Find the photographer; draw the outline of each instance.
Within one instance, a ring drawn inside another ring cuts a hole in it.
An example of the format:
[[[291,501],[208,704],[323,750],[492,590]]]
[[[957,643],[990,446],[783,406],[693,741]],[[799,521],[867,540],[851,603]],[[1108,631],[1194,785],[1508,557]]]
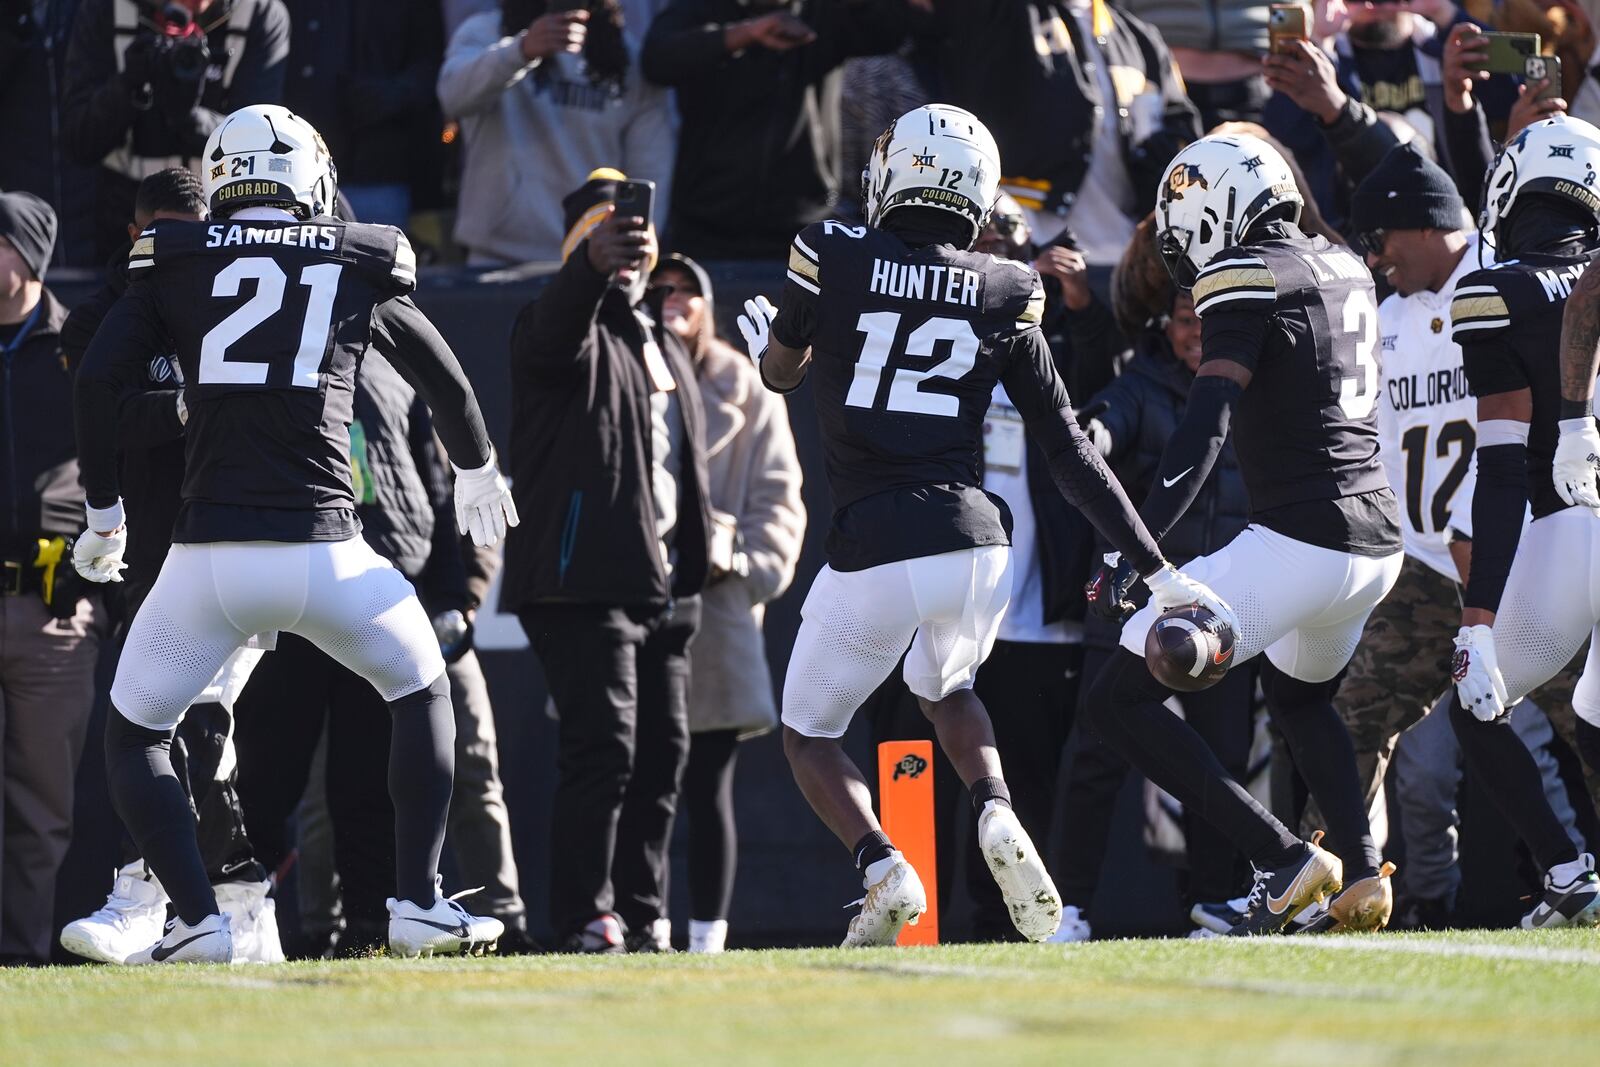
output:
[[[61,333],[68,311],[42,284],[57,230],[55,213],[43,201],[28,193],[0,193],[0,356],[5,372],[0,381],[0,447],[10,459],[0,470],[0,668],[0,870],[0,963],[49,961],[56,876],[70,841],[76,771],[94,701],[94,675],[103,626],[98,600],[81,599],[70,559],[70,539],[82,530],[83,491],[79,485],[72,412],[72,376],[62,352]]]
[[[564,200],[568,256],[541,296],[520,312],[511,339],[511,468],[516,499],[527,504],[529,519],[508,538],[501,608],[518,616],[542,666],[560,720],[550,866],[550,913],[560,949],[608,953],[628,948],[650,951],[667,947],[664,889],[667,852],[689,742],[687,716],[688,645],[697,629],[709,567],[711,519],[702,404],[690,358],[678,336],[662,325],[661,293],[646,297],[646,285],[658,248],[646,217],[619,214],[614,205],[625,178],[615,170],[600,170]]]
[[[97,256],[108,257],[122,240],[126,220],[132,216],[137,183],[148,174],[180,165],[198,171],[206,139],[227,113],[247,104],[280,102],[289,45],[289,21],[282,0],[81,0],[68,49],[63,96],[64,138],[68,155],[79,163],[101,163],[94,217]]]

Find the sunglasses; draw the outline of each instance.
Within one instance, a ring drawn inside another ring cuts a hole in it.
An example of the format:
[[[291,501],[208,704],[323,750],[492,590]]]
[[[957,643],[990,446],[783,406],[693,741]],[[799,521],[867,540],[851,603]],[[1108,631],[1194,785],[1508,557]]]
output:
[[[1373,256],[1378,257],[1383,255],[1387,237],[1387,231],[1382,229],[1370,230],[1357,235],[1358,242],[1366,252]]]
[[[1001,215],[997,214],[992,217],[991,222],[998,234],[1005,237],[1010,237],[1016,234],[1025,224],[1024,216],[1017,215]]]

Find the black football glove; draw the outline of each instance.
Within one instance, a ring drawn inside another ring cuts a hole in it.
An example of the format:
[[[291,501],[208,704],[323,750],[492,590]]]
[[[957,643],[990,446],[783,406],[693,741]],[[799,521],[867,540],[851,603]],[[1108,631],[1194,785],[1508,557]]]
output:
[[[1085,596],[1090,610],[1103,619],[1119,623],[1125,620],[1138,609],[1127,597],[1139,575],[1131,564],[1121,559],[1120,554],[1113,552],[1104,556],[1104,561],[1093,577],[1085,586]]]

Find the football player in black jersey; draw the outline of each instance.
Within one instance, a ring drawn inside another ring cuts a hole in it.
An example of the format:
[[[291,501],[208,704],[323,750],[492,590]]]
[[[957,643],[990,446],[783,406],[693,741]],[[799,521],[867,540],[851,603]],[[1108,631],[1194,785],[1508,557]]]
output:
[[[783,713],[785,748],[798,783],[814,810],[853,853],[867,890],[861,911],[851,922],[845,946],[888,944],[927,907],[919,876],[895,849],[873,816],[867,784],[838,741],[864,699],[886,678],[909,643],[904,675],[979,811],[980,846],[1022,936],[1042,941],[1056,932],[1061,913],[1058,895],[1035,847],[1012,811],[987,713],[972,691],[975,673],[991,649],[1012,589],[1007,517],[1002,501],[983,493],[978,468],[985,412],[1000,381],[1046,455],[1056,484],[1135,565],[1165,607],[1200,602],[1227,611],[1210,592],[1166,564],[1096,451],[1081,433],[1039,327],[1044,298],[1039,276],[1026,265],[970,251],[997,199],[1000,162],[992,136],[974,116],[957,108],[931,104],[904,115],[877,140],[863,181],[868,226],[824,222],[807,227],[793,241],[781,312],[761,297],[747,303],[741,326],[768,388],[791,391],[811,369],[835,510],[827,542],[828,562],[811,587],[786,677]]]
[[[1229,778],[1201,737],[1162,706],[1171,691],[1154,678],[1141,656],[1158,607],[1134,613],[1123,629],[1120,649],[1095,681],[1087,706],[1096,730],[1151,779],[1227,833],[1256,868],[1256,880],[1234,934],[1275,932],[1309,906],[1335,893],[1318,925],[1368,930],[1386,924],[1393,898],[1369,825],[1352,742],[1331,702],[1338,676],[1353,655],[1367,617],[1395,582],[1402,560],[1397,504],[1380,461],[1374,412],[1378,384],[1376,304],[1370,275],[1359,256],[1296,228],[1303,200],[1284,158],[1265,141],[1246,135],[1211,135],[1178,153],[1158,194],[1156,221],[1160,253],[1179,286],[1190,290],[1202,324],[1202,358],[1181,424],[1169,443],[1141,516],[1158,540],[1191,504],[1231,427],[1251,504],[1252,523],[1222,550],[1189,564],[1236,612],[1234,663],[1265,653],[1260,679],[1270,709],[1327,821],[1336,857],[1284,827]],[[1095,609],[1120,615],[1127,573],[1108,562],[1088,590]]]
[[[1572,308],[1581,298],[1573,289],[1600,251],[1600,132],[1584,121],[1559,116],[1528,126],[1506,145],[1487,176],[1479,231],[1492,241],[1499,263],[1465,276],[1456,288],[1450,312],[1470,390],[1478,401],[1477,484],[1473,500],[1474,547],[1452,667],[1456,688],[1450,715],[1466,762],[1545,870],[1543,897],[1521,921],[1525,929],[1600,922],[1600,886],[1592,853],[1580,854],[1547,801],[1535,761],[1509,724],[1508,709],[1563,668],[1590,638],[1600,617],[1600,518],[1588,507],[1576,507],[1570,459],[1586,460],[1592,438],[1593,340],[1588,355],[1570,356],[1571,378],[1587,362],[1588,383],[1575,382],[1571,402],[1563,403],[1562,313],[1593,316],[1593,304]],[[1573,700],[1593,760],[1593,727],[1600,722],[1600,642],[1594,642]],[[1565,454],[1559,477],[1552,471],[1560,448]],[[1523,529],[1525,512],[1531,502],[1533,520]]]
[[[498,920],[475,917],[438,892],[437,868],[452,784],[454,723],[445,668],[429,619],[408,582],[362,540],[353,505],[348,431],[356,370],[369,345],[378,346],[427,399],[457,468],[456,519],[478,544],[494,543],[517,518],[471,389],[450,349],[407,296],[415,284],[414,256],[396,228],[342,223],[328,215],[336,191],[333,164],[317,131],[281,106],[254,105],[226,117],[209,138],[203,159],[211,222],[159,221],[139,236],[130,253],[130,287],[107,315],[85,355],[77,380],[77,434],[89,523],[73,554],[78,572],[95,581],[120,580],[126,542],[116,460],[119,401],[152,358],[176,347],[187,413],[183,502],[162,569],[128,633],[116,674],[106,735],[108,780],[116,809],[170,896],[176,912],[162,939],[127,962],[230,961],[231,937],[202,865],[189,805],[173,774],[169,752],[174,724],[226,659],[256,634],[284,630],[300,635],[373,684],[391,705],[393,728],[389,776],[396,814],[397,894],[390,902],[390,949],[404,955],[484,949],[503,931]]]

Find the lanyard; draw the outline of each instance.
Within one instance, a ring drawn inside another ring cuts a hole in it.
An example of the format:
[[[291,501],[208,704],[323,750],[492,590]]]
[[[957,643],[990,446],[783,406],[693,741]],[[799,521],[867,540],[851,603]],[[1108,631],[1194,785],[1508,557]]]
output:
[[[26,339],[35,325],[44,306],[44,300],[41,298],[16,335],[0,352],[8,363],[13,355]]]

